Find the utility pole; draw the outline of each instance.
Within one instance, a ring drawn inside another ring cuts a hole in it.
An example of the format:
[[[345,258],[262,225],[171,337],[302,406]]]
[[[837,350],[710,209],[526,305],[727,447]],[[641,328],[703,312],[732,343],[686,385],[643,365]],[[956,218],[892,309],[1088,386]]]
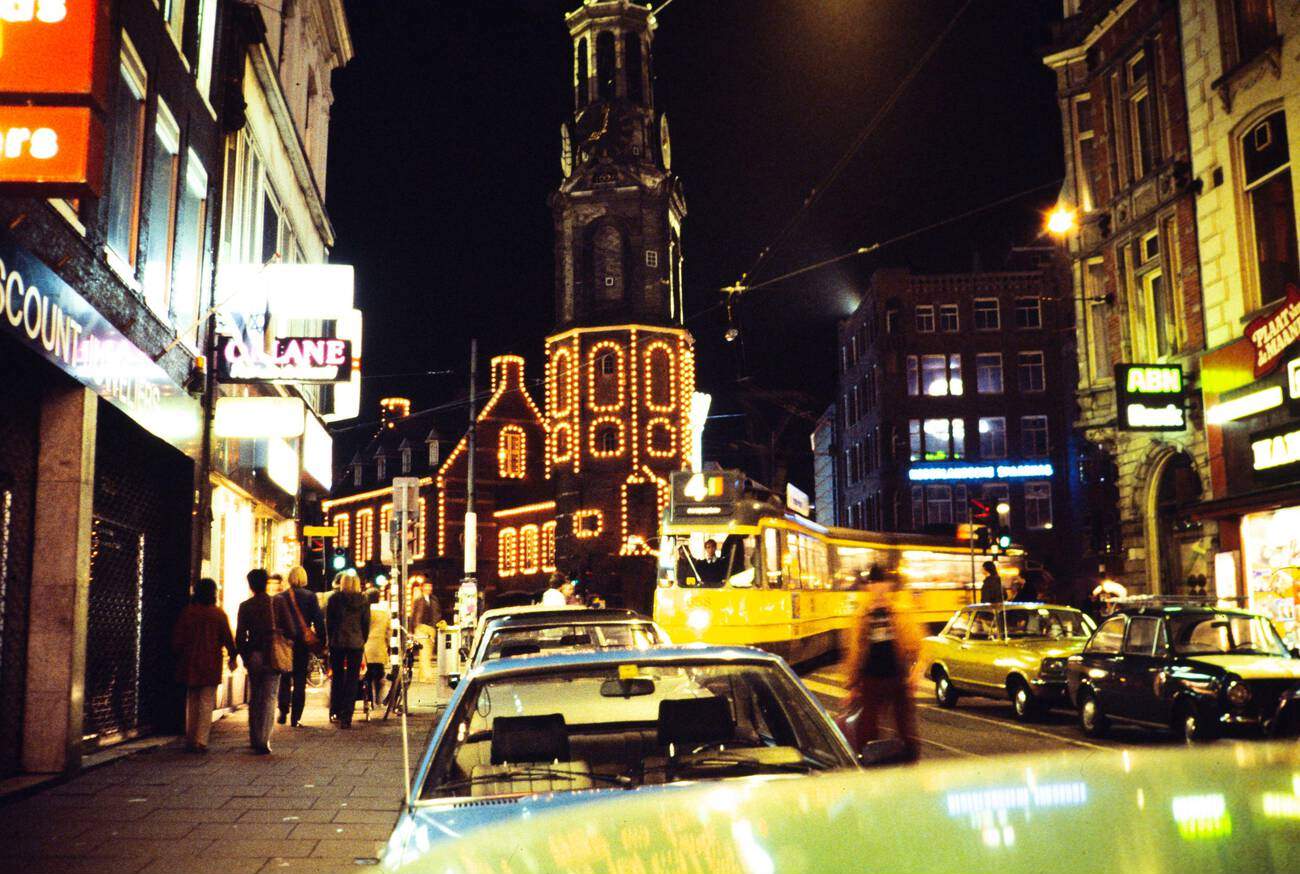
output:
[[[469,387],[469,424],[467,438],[468,457],[467,462],[466,507],[464,522],[464,551],[463,578],[457,595],[456,618],[459,625],[472,624],[476,617],[478,589],[476,577],[477,567],[477,515],[475,511],[476,437],[477,340],[472,338],[470,350]]]

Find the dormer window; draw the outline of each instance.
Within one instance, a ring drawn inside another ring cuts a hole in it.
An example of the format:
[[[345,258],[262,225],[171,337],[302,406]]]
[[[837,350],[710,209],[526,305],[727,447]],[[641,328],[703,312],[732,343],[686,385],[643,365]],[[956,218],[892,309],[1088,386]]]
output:
[[[428,444],[428,462],[430,466],[436,466],[440,460],[440,445],[438,440],[431,440]]]
[[[386,458],[383,456],[379,456],[377,460],[377,478],[382,481],[386,478]]]
[[[408,447],[402,449],[401,469],[403,474],[407,474],[411,471],[412,463],[412,450]]]
[[[353,465],[353,483],[354,487],[361,487],[363,478],[363,468],[361,464]]]

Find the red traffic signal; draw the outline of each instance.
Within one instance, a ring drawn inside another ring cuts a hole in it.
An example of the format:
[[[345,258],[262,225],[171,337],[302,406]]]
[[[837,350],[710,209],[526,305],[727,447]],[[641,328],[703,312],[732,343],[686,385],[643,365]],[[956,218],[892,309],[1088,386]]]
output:
[[[969,502],[971,520],[973,524],[980,525],[991,525],[994,520],[994,511],[991,505],[977,499],[971,498]]]

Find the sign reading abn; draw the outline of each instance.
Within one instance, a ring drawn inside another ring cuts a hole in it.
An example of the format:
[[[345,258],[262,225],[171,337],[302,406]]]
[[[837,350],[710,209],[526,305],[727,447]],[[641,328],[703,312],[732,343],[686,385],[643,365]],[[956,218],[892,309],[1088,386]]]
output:
[[[1116,366],[1115,376],[1118,426],[1120,430],[1139,431],[1181,431],[1187,428],[1186,414],[1184,406],[1185,384],[1181,365],[1121,364]]]

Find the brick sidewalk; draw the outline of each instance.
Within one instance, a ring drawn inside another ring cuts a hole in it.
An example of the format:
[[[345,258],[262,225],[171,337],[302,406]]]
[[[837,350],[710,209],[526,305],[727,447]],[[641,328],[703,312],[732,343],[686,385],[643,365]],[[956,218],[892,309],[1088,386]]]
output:
[[[114,874],[251,874],[255,872],[337,872],[373,864],[400,811],[402,754],[399,719],[364,721],[359,712],[350,732],[328,724],[325,689],[311,691],[301,727],[275,726],[271,756],[256,756],[248,749],[246,708],[214,723],[208,755],[185,754],[179,740],[130,755],[15,803],[0,806],[0,870],[25,874],[103,872]],[[411,746],[412,766],[417,762],[433,724],[430,687],[417,686],[412,689]]]

